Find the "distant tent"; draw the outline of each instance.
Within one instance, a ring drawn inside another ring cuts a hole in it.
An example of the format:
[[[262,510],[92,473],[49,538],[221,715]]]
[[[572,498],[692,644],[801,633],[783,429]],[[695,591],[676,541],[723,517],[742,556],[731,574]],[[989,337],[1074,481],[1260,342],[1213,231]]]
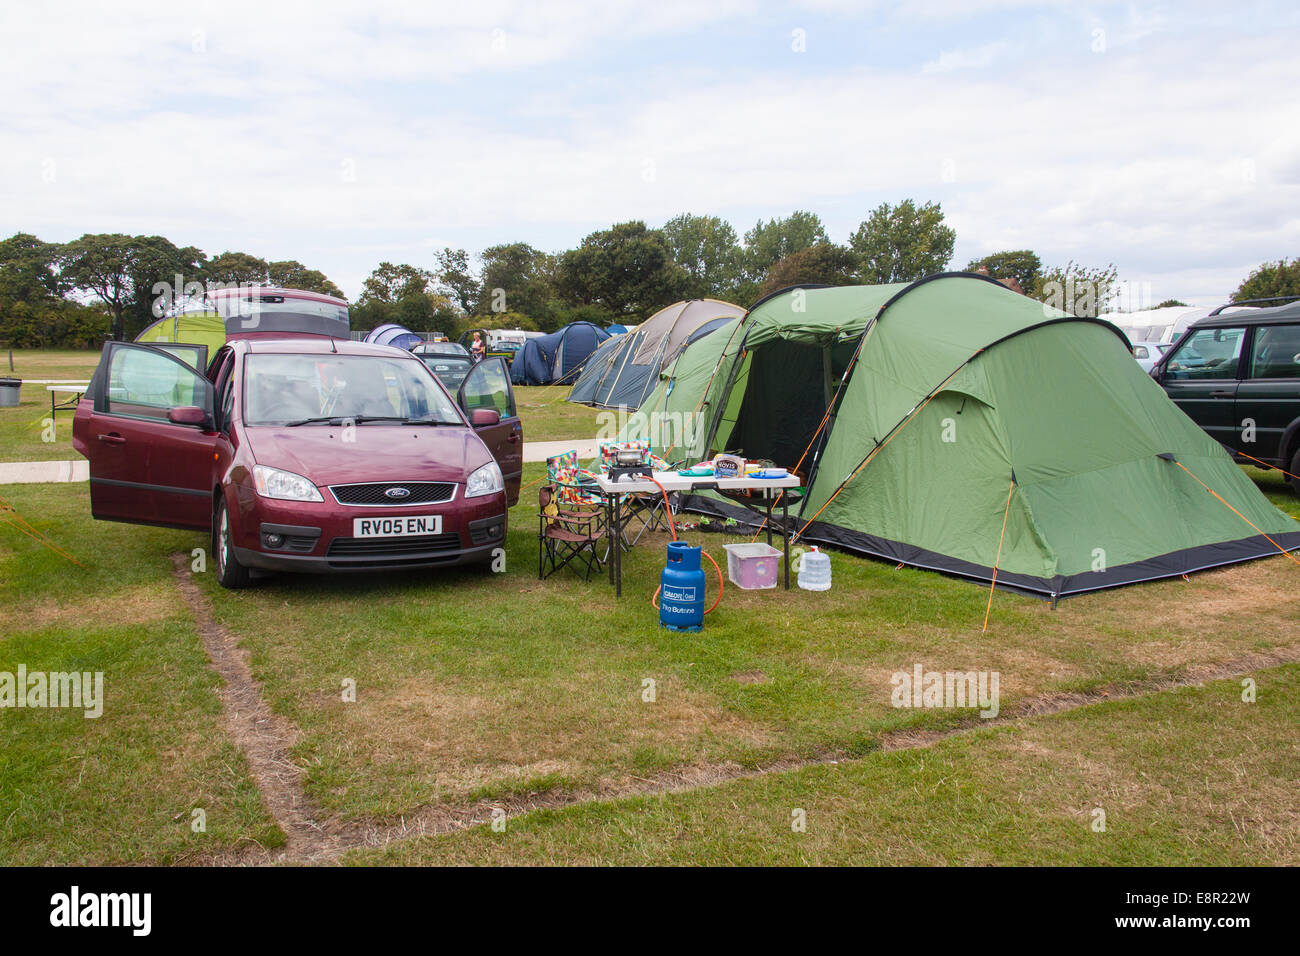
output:
[[[742,307],[714,299],[680,301],[659,311],[639,326],[635,332],[607,342],[592,356],[576,381],[568,397],[568,401],[600,407],[617,407],[637,409],[656,386],[662,368],[672,362],[693,336],[711,331],[744,314]]]
[[[611,336],[616,336],[625,334],[629,331],[627,327],[619,323],[615,323],[608,326],[606,330],[610,333]]]
[[[589,322],[581,321],[572,323],[551,334],[529,339],[517,355],[511,366],[511,380],[515,385],[547,385],[571,382],[597,347],[610,338],[608,332]]]
[[[1132,359],[1123,333],[1107,321],[1067,315],[974,274],[941,274],[910,284],[783,290],[684,351],[622,431],[621,438],[648,438],[657,455],[693,463],[725,450],[797,470],[806,488],[794,526],[804,539],[1050,598],[1179,575],[1300,548],[1300,524],[1273,506],[1221,446],[1182,413]],[[710,492],[697,492],[684,500],[687,509],[751,521],[749,513]]]
[[[409,350],[423,343],[423,339],[418,335],[409,331],[402,326],[390,323],[378,326],[365,336],[363,341],[367,343],[389,345],[402,349]]]

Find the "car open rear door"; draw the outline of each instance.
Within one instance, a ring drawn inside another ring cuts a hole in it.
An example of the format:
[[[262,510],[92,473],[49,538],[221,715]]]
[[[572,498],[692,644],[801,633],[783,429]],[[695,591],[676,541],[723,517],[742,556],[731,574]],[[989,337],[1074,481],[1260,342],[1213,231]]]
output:
[[[219,436],[212,428],[213,408],[212,388],[201,372],[161,348],[135,343],[108,342],[89,390],[78,407],[74,421],[74,447],[89,460],[92,514],[94,518],[202,529],[210,528],[214,450]]]
[[[512,506],[518,501],[523,465],[523,444],[522,425],[517,414],[509,373],[503,358],[486,358],[475,366],[462,383],[458,391],[458,402],[468,415],[479,408],[496,411],[500,417],[498,424],[476,427],[476,431],[497,460],[504,477],[508,502]]]

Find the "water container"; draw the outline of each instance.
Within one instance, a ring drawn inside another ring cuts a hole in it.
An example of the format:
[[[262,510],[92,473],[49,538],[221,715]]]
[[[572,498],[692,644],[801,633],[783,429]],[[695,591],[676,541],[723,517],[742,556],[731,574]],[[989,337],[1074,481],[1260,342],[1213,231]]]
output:
[[[667,546],[667,562],[661,576],[660,609],[660,620],[663,627],[678,631],[699,631],[703,624],[705,593],[705,576],[701,566],[701,548],[678,542],[670,542]]]
[[[0,378],[0,407],[18,407],[20,401],[21,379],[13,378]]]
[[[803,553],[796,568],[798,575],[797,584],[802,589],[813,591],[823,591],[831,589],[831,564],[829,555],[819,551],[818,547],[812,546],[810,550]]]

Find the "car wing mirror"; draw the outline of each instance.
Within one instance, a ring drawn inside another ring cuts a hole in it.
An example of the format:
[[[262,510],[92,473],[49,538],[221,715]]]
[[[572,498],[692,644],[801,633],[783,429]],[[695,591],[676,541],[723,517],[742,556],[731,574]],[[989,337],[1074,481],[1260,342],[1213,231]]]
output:
[[[208,414],[204,409],[198,406],[180,406],[169,409],[167,416],[168,421],[175,424],[201,426],[207,424]]]
[[[479,408],[474,410],[470,414],[471,424],[476,428],[485,427],[495,425],[500,422],[500,415],[496,410]]]

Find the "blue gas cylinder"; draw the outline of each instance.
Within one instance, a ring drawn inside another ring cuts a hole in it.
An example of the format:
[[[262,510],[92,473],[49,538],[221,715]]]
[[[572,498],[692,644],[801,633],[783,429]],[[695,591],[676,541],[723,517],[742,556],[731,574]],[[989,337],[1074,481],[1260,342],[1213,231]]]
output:
[[[660,619],[662,627],[678,631],[699,631],[703,624],[705,593],[705,575],[701,568],[701,548],[678,542],[672,542],[667,545],[667,562],[661,576]]]

